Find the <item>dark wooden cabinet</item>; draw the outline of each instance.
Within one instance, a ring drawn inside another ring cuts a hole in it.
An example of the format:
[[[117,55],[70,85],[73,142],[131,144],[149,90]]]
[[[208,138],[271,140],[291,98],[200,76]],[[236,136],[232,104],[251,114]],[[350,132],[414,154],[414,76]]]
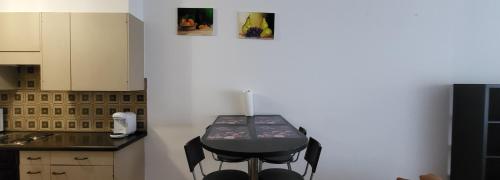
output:
[[[15,150],[0,150],[0,180],[19,180],[19,152]]]
[[[500,180],[500,85],[486,84],[455,84],[453,92],[453,114],[452,137],[451,168],[451,180]]]

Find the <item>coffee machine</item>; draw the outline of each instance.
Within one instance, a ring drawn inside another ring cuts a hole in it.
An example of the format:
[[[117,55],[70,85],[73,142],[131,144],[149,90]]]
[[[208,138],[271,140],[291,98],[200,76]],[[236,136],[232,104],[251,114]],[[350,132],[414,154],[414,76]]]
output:
[[[114,123],[113,134],[110,135],[111,138],[123,138],[131,134],[135,133],[136,129],[136,123],[137,125],[136,118],[136,114],[132,112],[117,112],[112,115]]]

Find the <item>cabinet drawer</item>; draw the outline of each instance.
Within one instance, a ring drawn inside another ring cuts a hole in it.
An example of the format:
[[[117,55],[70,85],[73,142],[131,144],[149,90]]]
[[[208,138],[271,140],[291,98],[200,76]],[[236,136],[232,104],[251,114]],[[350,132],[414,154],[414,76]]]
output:
[[[50,154],[49,152],[37,151],[21,151],[20,154],[20,164],[23,165],[50,165]]]
[[[114,158],[113,157],[113,152],[93,152],[77,151],[65,152],[61,151],[59,152],[52,152],[51,155],[51,164],[54,165],[85,165],[83,166],[92,165],[104,166],[107,165],[112,166]]]
[[[20,180],[50,180],[50,166],[48,165],[42,166],[44,165],[21,165],[20,168]]]
[[[113,167],[111,166],[51,166],[51,180],[113,180]]]

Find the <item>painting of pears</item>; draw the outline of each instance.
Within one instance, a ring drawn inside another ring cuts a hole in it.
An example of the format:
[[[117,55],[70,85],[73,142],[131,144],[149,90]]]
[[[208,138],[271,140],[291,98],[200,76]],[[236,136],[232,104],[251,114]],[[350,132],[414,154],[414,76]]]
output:
[[[238,15],[239,33],[239,37],[243,39],[265,39],[270,40],[274,39],[274,31],[275,15],[274,13],[252,12],[239,12]]]

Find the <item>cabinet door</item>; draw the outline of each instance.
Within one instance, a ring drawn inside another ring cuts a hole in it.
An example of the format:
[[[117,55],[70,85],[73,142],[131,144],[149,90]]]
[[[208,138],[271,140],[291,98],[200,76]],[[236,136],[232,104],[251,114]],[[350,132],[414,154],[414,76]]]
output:
[[[113,180],[113,167],[111,166],[51,166],[51,180]]]
[[[19,151],[13,150],[0,150],[0,166],[6,167],[10,167],[15,166],[19,164]]]
[[[18,180],[19,178],[19,170],[18,166],[19,162],[19,152],[14,150],[0,150],[0,180]]]
[[[71,60],[72,90],[81,91],[86,91],[90,90],[99,91],[116,91],[127,90],[128,80],[128,35],[127,14],[121,13],[71,13]]]
[[[114,160],[113,153],[114,152],[98,152],[78,151],[56,151],[51,153],[51,164],[54,165],[86,165],[84,166],[95,165],[101,166],[109,165],[113,165]]]
[[[19,157],[20,155],[20,164],[23,165],[50,165],[50,152],[42,151],[21,151]]]
[[[19,178],[19,173],[18,168],[8,167],[0,166],[0,179],[3,180],[18,180]]]
[[[22,51],[40,51],[40,13],[27,13],[23,12],[21,13],[0,13],[0,51],[15,51],[13,52]]]
[[[50,166],[34,165],[21,165],[20,168],[20,180],[50,180]]]
[[[70,64],[71,60],[70,51],[70,13],[42,13],[42,51],[41,80],[41,90],[70,90],[71,86],[71,78]]]

